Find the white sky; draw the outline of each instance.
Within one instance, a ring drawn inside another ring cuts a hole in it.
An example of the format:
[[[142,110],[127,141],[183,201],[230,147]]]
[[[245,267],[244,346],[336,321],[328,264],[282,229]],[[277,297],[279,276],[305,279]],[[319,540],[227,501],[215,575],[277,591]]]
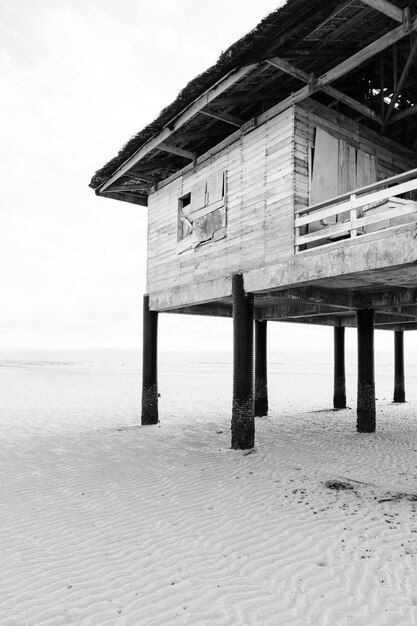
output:
[[[138,347],[141,342],[141,318],[142,296],[145,290],[147,208],[96,197],[87,184],[95,170],[111,159],[128,139],[156,117],[161,109],[171,102],[187,82],[216,62],[218,55],[281,3],[277,0],[117,0],[1,0],[0,5],[0,143],[0,176],[2,191],[0,211],[0,348],[53,348]],[[228,348],[232,344],[231,320],[160,315],[160,349],[193,348]],[[331,347],[332,329],[275,324],[276,349],[281,342]]]

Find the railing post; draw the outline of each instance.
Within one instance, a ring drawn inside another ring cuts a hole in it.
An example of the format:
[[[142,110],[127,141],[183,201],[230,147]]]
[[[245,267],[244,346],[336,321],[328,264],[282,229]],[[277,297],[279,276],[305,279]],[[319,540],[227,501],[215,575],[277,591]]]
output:
[[[350,195],[351,210],[350,208],[350,222],[356,221],[357,217],[357,208],[352,206],[353,201],[356,199],[356,194],[354,193]],[[355,228],[351,228],[350,230],[350,234],[351,238],[356,237],[357,235],[357,229]]]
[[[296,243],[301,233],[301,231],[300,227],[295,227],[295,241]],[[295,243],[295,251],[296,253],[300,251],[300,246]]]

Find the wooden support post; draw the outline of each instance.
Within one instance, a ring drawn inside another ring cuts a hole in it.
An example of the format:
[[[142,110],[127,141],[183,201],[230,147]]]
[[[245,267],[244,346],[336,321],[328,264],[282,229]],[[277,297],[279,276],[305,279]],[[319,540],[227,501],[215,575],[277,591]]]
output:
[[[374,359],[374,309],[359,309],[357,313],[358,355],[358,377],[357,400],[357,431],[360,432],[370,433],[375,431],[376,416],[375,403]]]
[[[145,295],[143,301],[143,359],[142,382],[142,412],[141,421],[142,425],[154,424],[158,423],[158,396],[157,373],[157,341],[158,319],[158,312],[149,310],[149,296]]]
[[[342,409],[346,408],[346,394],[345,371],[345,328],[342,326],[334,326],[334,384],[333,405],[335,409]]]
[[[394,393],[393,402],[397,402],[400,403],[405,402],[405,387],[404,364],[404,335],[403,331],[394,331]]]
[[[267,368],[267,321],[255,320],[255,397],[254,412],[255,416],[265,416],[268,412]]]
[[[231,432],[231,448],[236,449],[250,449],[254,447],[254,405],[253,382],[253,296],[244,292],[243,275],[237,274],[232,276],[233,312],[233,329],[234,333],[233,340],[233,402]]]

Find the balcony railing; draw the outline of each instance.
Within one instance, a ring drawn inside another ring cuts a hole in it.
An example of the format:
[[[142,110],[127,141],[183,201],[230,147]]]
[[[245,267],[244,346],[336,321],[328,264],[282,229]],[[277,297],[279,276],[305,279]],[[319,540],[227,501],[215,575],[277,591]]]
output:
[[[296,211],[295,220],[295,251],[299,252],[309,248],[328,244],[338,240],[350,238],[393,227],[403,224],[417,221],[417,168],[366,186],[314,205]]]

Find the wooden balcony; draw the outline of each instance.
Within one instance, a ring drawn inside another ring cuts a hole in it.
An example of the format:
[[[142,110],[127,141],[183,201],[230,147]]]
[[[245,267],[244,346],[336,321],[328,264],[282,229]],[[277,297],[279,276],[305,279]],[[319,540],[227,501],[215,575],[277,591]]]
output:
[[[345,240],[359,236],[364,237],[373,232],[394,230],[399,226],[409,223],[417,222],[417,168],[360,188],[311,206],[298,210],[295,216],[295,252],[298,253],[309,249],[327,245],[340,240]]]

